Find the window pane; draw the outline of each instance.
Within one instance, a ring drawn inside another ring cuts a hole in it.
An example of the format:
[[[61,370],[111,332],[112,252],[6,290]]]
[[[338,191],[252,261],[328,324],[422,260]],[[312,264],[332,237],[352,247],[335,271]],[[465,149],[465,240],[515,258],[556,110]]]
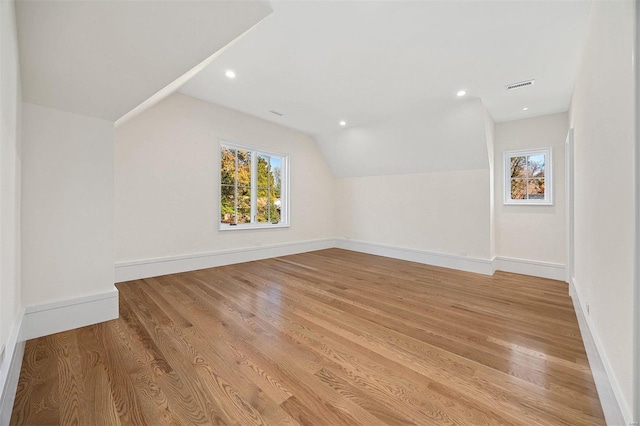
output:
[[[270,160],[269,156],[262,154],[258,154],[257,173],[258,182],[257,183],[258,190],[256,202],[257,214],[257,222],[269,222],[269,190],[270,186],[269,177],[270,166],[269,164]]]
[[[280,221],[280,200],[274,198],[274,191],[269,191],[265,189],[258,189],[257,206],[257,222],[267,222],[276,223]]]
[[[257,222],[269,222],[269,212],[268,208],[269,204],[269,193],[268,189],[264,188],[259,188],[258,191],[256,203],[257,209]]]
[[[238,224],[251,222],[251,189],[244,187],[239,187],[238,192],[237,209],[238,215],[237,222]]]
[[[528,199],[545,199],[545,179],[532,179],[528,181]]]
[[[270,206],[270,219],[271,223],[276,223],[280,222],[280,201],[279,199],[275,199],[272,194]]]
[[[221,150],[221,184],[234,185],[235,177],[235,150],[222,147]]]
[[[528,173],[528,177],[545,177],[545,156],[541,154],[539,155],[529,156],[527,164]]]
[[[261,223],[280,223],[282,217],[288,217],[287,212],[280,209],[285,207],[281,202],[282,191],[286,191],[282,177],[287,171],[282,169],[286,165],[286,157],[271,155],[237,147],[221,147],[220,221],[224,224],[249,224],[254,222]]]
[[[511,179],[511,200],[526,199],[526,179]]]
[[[522,156],[523,157],[510,157],[510,169],[511,167],[510,176],[512,178],[522,178],[526,177],[526,157]]]
[[[258,154],[257,175],[258,180],[257,185],[258,188],[263,188],[267,189],[269,187],[268,183],[269,171],[269,157],[263,154]]]
[[[237,150],[238,162],[238,183],[237,181],[238,186],[251,187],[251,151],[241,150]]]
[[[271,186],[272,190],[272,197],[274,202],[280,199],[282,186],[281,177],[282,179],[282,159],[279,157],[271,157],[270,166],[271,167],[270,176],[272,184]]]
[[[221,185],[221,197],[220,201],[221,205],[221,223],[235,223],[235,190],[234,186],[226,185]]]

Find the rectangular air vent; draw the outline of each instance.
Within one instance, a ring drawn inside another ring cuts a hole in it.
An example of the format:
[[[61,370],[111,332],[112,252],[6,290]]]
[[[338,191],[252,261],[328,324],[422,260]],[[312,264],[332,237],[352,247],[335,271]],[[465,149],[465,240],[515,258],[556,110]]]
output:
[[[506,86],[506,90],[513,90],[522,88],[534,85],[535,84],[535,80],[531,80],[523,81],[515,83],[510,84]]]

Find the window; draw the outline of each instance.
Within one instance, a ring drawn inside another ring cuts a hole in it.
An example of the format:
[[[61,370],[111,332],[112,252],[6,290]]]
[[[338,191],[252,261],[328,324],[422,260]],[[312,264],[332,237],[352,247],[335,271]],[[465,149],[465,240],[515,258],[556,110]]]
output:
[[[278,154],[230,144],[223,143],[220,149],[220,230],[230,229],[276,227],[288,226],[288,156],[284,154]]]
[[[505,190],[504,199],[504,204],[549,205],[553,204],[552,195],[552,173],[551,148],[545,149],[505,152],[504,157]]]

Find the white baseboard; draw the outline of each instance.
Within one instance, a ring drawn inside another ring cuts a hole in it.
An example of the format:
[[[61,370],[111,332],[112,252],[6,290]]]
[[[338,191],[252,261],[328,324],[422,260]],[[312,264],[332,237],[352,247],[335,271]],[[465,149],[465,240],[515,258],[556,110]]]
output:
[[[118,318],[119,314],[118,291],[114,286],[113,290],[102,293],[62,301],[27,307],[25,313],[25,336],[26,340],[90,325]]]
[[[565,265],[561,264],[512,258],[496,256],[494,260],[494,264],[495,270],[534,276],[539,277],[563,281],[565,281]]]
[[[610,363],[590,318],[586,313],[586,309],[579,288],[575,282],[574,277],[569,284],[569,292],[572,298],[581,333],[601,404],[604,412],[607,425],[633,425],[632,414],[622,398],[622,393],[613,373]]]
[[[487,259],[439,253],[355,240],[326,238],[325,239],[270,245],[178,256],[119,262],[115,264],[115,272],[116,282],[121,282],[232,264],[332,248],[338,248],[410,261],[487,275],[491,275],[497,270],[523,274],[564,281],[565,266],[561,264],[502,257]]]
[[[335,247],[359,252],[415,262],[420,263],[488,275],[492,275],[494,271],[493,263],[491,259],[486,259],[437,253],[414,249],[403,248],[394,246],[343,239],[337,239]]]
[[[118,318],[118,292],[115,287],[111,291],[93,295],[23,308],[18,314],[5,347],[4,357],[0,363],[0,426],[8,425],[10,421],[24,353],[26,341],[30,339],[94,324],[100,322]]]
[[[252,247],[171,257],[148,259],[138,261],[116,262],[115,267],[116,282],[120,282],[189,271],[245,262],[331,248],[336,247],[334,238],[323,239]]]
[[[7,341],[5,348],[5,354],[0,365],[0,425],[4,426],[9,424],[10,420],[20,373],[26,340],[24,337],[24,309],[20,309]]]

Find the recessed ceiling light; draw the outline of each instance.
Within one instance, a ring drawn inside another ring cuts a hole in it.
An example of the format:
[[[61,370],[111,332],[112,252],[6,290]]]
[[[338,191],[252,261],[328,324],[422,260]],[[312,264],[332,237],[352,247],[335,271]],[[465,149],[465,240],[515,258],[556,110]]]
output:
[[[526,111],[530,108],[526,107],[523,107],[522,110],[524,111]]]
[[[230,79],[234,79],[236,76],[235,72],[232,70],[227,70],[225,73],[226,77],[228,77]]]
[[[339,122],[339,125],[344,127],[347,124],[346,121],[343,120]]]
[[[457,92],[457,96],[460,97],[461,97],[466,95],[466,91],[462,90],[461,90]]]

